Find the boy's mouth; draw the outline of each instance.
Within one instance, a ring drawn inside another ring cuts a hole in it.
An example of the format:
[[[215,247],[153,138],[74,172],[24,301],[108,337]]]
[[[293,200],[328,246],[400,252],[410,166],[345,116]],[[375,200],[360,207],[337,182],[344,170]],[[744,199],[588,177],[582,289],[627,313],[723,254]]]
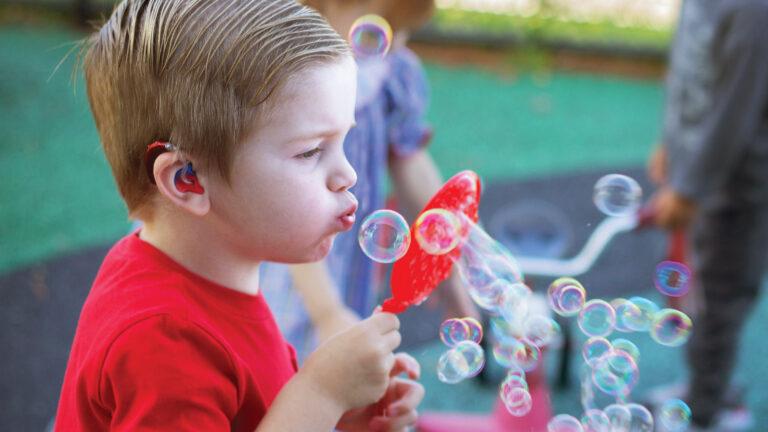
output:
[[[357,203],[353,202],[338,218],[342,228],[345,231],[350,229],[354,225],[356,218],[355,213],[357,209]]]

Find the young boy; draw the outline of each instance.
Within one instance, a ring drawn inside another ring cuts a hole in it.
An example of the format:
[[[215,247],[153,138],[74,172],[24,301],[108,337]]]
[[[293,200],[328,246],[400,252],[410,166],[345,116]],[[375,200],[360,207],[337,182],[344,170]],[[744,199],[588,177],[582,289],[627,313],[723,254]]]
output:
[[[355,67],[346,44],[317,13],[289,0],[124,0],[104,26],[89,39],[84,63],[89,99],[108,161],[131,216],[145,221],[143,229],[120,240],[106,256],[81,314],[64,381],[56,421],[56,430],[293,431],[321,430],[400,430],[415,422],[415,408],[423,397],[423,388],[413,381],[395,376],[404,371],[412,378],[419,376],[418,364],[409,356],[392,352],[400,343],[397,317],[379,312],[324,343],[297,372],[294,350],[283,339],[259,290],[259,263],[264,260],[292,263],[316,261],[327,254],[336,235],[352,226],[357,203],[349,189],[357,179],[341,148],[344,137],[354,121]]]

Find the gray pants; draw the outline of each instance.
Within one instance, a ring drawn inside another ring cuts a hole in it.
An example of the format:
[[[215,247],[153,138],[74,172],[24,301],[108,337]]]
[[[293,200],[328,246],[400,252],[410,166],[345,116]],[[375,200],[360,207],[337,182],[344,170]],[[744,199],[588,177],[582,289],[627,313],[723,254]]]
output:
[[[695,290],[697,309],[693,315],[693,332],[688,345],[688,358],[691,374],[690,392],[688,398],[695,424],[703,426],[711,424],[721,405],[723,396],[730,382],[739,346],[741,330],[756,301],[768,260],[768,205],[751,205],[728,202],[719,202],[702,209],[691,231],[691,258],[697,284]]]

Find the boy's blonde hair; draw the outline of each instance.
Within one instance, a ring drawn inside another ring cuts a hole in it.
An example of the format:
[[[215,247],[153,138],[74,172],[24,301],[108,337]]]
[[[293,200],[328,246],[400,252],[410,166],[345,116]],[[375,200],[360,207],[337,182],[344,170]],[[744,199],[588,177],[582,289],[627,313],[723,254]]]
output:
[[[264,103],[291,74],[313,63],[328,61],[348,55],[348,45],[318,13],[292,0],[123,0],[116,8],[105,24],[89,38],[85,46],[84,67],[89,100],[105,153],[120,191],[132,216],[146,220],[151,219],[153,188],[143,168],[143,158],[148,145],[157,140],[170,142],[204,169],[211,169],[228,179],[232,158]]]

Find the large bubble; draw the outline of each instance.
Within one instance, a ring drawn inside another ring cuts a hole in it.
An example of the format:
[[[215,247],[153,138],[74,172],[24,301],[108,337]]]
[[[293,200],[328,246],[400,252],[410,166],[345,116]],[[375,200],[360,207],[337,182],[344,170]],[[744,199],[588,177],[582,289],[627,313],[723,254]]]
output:
[[[393,35],[391,27],[387,21],[379,15],[369,14],[361,17],[354,21],[350,29],[348,37],[350,45],[356,57],[360,58],[384,56],[389,51],[393,39]]]
[[[680,346],[688,341],[692,327],[692,323],[689,317],[684,313],[674,309],[661,309],[655,316],[650,329],[650,334],[653,340],[662,345],[673,347]]]
[[[564,277],[558,279],[551,283],[548,289],[548,299],[550,306],[554,312],[562,316],[568,317],[576,315],[581,311],[586,299],[586,291],[582,285],[576,279]]]
[[[461,239],[461,229],[460,220],[452,213],[444,209],[435,208],[425,211],[419,217],[414,224],[414,235],[420,247],[429,254],[436,255],[443,255],[453,250],[459,243]]]
[[[687,266],[681,263],[672,261],[663,261],[656,266],[655,273],[654,283],[657,289],[663,294],[673,297],[680,297],[684,295],[688,292],[691,278],[691,271]]]
[[[689,407],[684,401],[677,399],[672,399],[666,401],[662,406],[658,419],[659,423],[664,427],[667,432],[682,432],[688,429],[691,421],[691,411]]]
[[[612,306],[604,300],[595,299],[585,303],[579,314],[578,319],[578,324],[583,333],[592,337],[604,337],[613,332],[616,320],[615,312]]]
[[[387,209],[374,211],[362,222],[358,236],[358,240],[362,250],[372,260],[382,263],[391,263],[405,255],[410,245],[411,238],[408,224],[402,216],[396,212]]]
[[[548,422],[547,427],[547,432],[583,432],[583,428],[581,422],[573,416],[565,414],[561,414],[554,417]]]
[[[633,179],[624,175],[616,174],[609,174],[599,179],[595,185],[593,199],[595,204],[602,213],[611,216],[624,216],[636,213],[640,206],[642,198],[642,190],[638,183]]]

